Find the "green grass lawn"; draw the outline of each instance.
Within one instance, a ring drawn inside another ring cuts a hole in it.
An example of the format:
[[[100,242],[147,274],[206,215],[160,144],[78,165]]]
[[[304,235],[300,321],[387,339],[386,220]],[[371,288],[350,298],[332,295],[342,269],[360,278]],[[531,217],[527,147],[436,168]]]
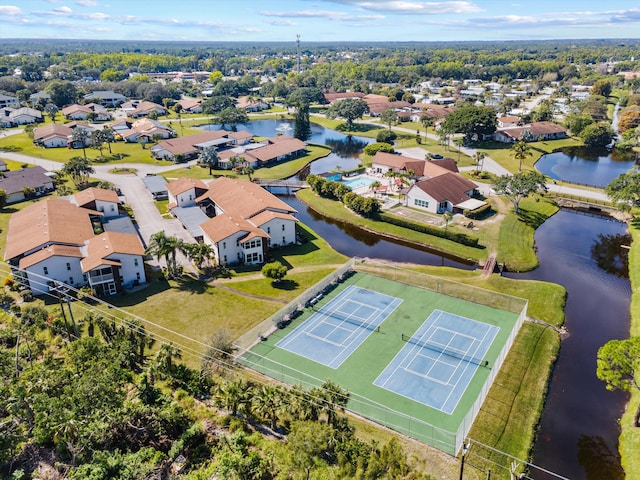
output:
[[[534,232],[544,221],[558,211],[558,207],[550,200],[529,198],[520,202],[520,213],[516,216],[512,210],[507,213],[500,227],[497,247],[498,261],[505,263],[508,270],[517,272],[531,270],[537,267],[539,263],[534,250]]]
[[[626,478],[640,478],[640,442],[640,428],[633,426],[634,417],[640,405],[640,390],[635,389],[632,393],[624,413],[620,421],[621,429],[620,443],[619,448],[622,460],[622,464],[626,474]],[[640,230],[637,225],[630,224],[629,228],[633,238],[631,249],[629,253],[629,271],[632,290],[630,313],[631,319],[630,336],[640,336]]]
[[[311,162],[319,158],[329,155],[331,151],[329,147],[311,144],[307,146],[308,153],[302,157],[286,161],[270,167],[260,168],[256,169],[252,177],[256,179],[274,180],[288,178],[294,175]],[[224,176],[247,179],[247,176],[232,170],[225,170],[213,169],[210,176],[208,167],[182,167],[162,173],[165,178],[175,178],[186,177],[204,179],[214,178],[218,176]]]

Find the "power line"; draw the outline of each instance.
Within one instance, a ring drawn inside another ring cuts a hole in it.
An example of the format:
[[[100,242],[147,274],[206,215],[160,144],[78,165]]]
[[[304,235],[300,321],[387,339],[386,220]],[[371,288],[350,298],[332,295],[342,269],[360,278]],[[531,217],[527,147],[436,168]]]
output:
[[[237,364],[224,360],[227,352],[153,322],[84,292],[72,286],[29,271],[29,284],[34,284],[45,289],[44,295],[55,300],[59,298],[48,290],[53,282],[61,284],[64,288],[68,303],[72,298],[79,307],[91,312],[97,312],[114,321],[119,322],[147,337],[155,340],[160,339],[164,343],[175,345],[182,352],[202,361],[206,360],[215,362],[219,367],[232,372],[237,369]],[[235,358],[248,353],[261,360],[270,362],[274,366],[291,371],[303,378],[307,378],[307,383],[321,392],[336,395],[347,401],[352,400],[361,402],[372,407],[379,408],[421,425],[447,433],[452,433],[400,412],[395,411],[368,398],[351,392],[345,394],[328,390],[322,387],[324,382],[320,379],[287,365],[272,360],[234,344],[234,349],[243,353]],[[563,476],[473,439],[469,437],[466,455],[474,455],[502,469],[511,471],[510,468],[481,455],[474,446],[502,455],[510,461],[523,465],[530,469],[535,469],[560,480],[569,480]],[[288,387],[283,390],[290,395],[300,398],[305,402],[316,407],[328,404],[335,409],[342,409],[357,416],[362,415],[338,404],[314,397],[307,391],[297,389],[285,383],[279,382]],[[160,334],[149,332],[145,329],[139,330],[143,323],[207,349],[204,353],[182,343],[174,341]],[[21,277],[15,275],[16,270],[4,262],[0,262],[0,272],[14,275],[15,281],[23,286],[30,286],[23,282]],[[240,362],[252,372],[258,374],[259,382],[265,386],[270,383],[262,381],[265,374]],[[107,310],[96,310],[96,306],[86,301],[85,297],[96,303]],[[212,351],[222,355],[222,358],[210,355],[206,351]],[[261,369],[273,372],[277,371],[263,364]],[[249,361],[245,357],[242,361],[256,366],[256,362]],[[109,310],[114,310],[125,317],[117,316]],[[66,292],[75,292],[75,298]],[[521,475],[522,479],[529,478]],[[280,372],[284,376],[284,369]]]

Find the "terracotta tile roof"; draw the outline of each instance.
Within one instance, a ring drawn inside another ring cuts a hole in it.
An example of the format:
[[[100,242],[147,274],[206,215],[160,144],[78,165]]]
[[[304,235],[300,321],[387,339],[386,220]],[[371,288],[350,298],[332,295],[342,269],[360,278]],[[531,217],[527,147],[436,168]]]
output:
[[[74,194],[74,200],[78,206],[82,207],[96,200],[115,203],[119,203],[119,199],[117,193],[113,190],[91,187]]]
[[[202,102],[202,99],[197,99],[185,98],[187,99],[182,99],[177,102],[177,104],[180,104],[184,110],[189,110],[193,108],[199,107]]]
[[[456,106],[447,105],[425,104],[414,104],[412,108],[420,108],[422,111],[420,116],[426,116],[433,119],[438,118],[446,117],[452,113],[456,110]]]
[[[78,207],[63,199],[55,198],[49,198],[28,206],[22,210],[13,214],[10,218],[7,233],[7,238],[4,259],[8,260],[17,257],[46,244],[53,243],[72,245],[83,245],[85,241],[94,235],[89,215],[94,212]]]
[[[263,231],[249,222],[239,217],[222,214],[214,217],[201,224],[200,227],[205,235],[210,238],[213,242],[219,242],[239,232],[245,232],[253,238],[257,237],[268,238],[268,235]],[[246,241],[248,238],[244,238],[240,241]]]
[[[478,187],[474,183],[460,175],[448,171],[446,174],[427,179],[416,183],[414,187],[422,190],[439,202],[447,200],[455,205],[467,200],[470,198],[465,192],[473,190]]]
[[[248,219],[264,211],[269,209],[281,211],[287,213],[296,213],[296,210],[291,207],[281,200],[258,185],[251,182],[243,181],[224,177],[220,177],[209,183],[209,190],[203,195],[196,199],[196,203],[206,198],[210,198],[214,202],[228,215],[235,217]]]
[[[49,258],[53,256],[72,257],[82,258],[83,256],[80,247],[76,246],[60,245],[52,245],[20,259],[19,266],[20,269],[25,269]]]
[[[133,234],[114,232],[105,232],[88,240],[86,251],[86,255],[81,262],[83,272],[87,272],[101,265],[107,264],[112,265],[120,265],[118,260],[106,258],[114,254],[144,255],[144,248],[138,236]]]
[[[254,135],[250,132],[241,130],[240,131],[227,133],[229,137],[237,140],[241,140],[253,138]]]
[[[552,134],[565,133],[568,131],[560,125],[550,122],[536,122],[518,127],[508,128],[498,130],[496,133],[501,133],[515,139],[521,138],[523,132],[527,130],[535,137]]]
[[[207,185],[203,182],[201,180],[192,178],[183,177],[174,181],[167,183],[167,189],[174,197],[189,190],[193,188],[196,189],[196,196],[200,195],[207,190]],[[202,192],[198,192],[199,189]]]

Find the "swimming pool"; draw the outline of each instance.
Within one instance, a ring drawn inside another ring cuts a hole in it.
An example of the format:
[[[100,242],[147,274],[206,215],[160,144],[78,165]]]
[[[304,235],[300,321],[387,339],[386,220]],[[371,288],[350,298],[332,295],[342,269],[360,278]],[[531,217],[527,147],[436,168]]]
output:
[[[353,190],[364,187],[368,186],[376,180],[368,177],[360,177],[354,179],[341,181],[349,188],[353,191]]]

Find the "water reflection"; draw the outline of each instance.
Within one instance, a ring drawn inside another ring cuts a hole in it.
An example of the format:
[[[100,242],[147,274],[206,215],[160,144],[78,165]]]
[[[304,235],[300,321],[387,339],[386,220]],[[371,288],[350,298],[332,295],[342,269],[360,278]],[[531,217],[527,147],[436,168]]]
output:
[[[359,157],[365,146],[371,142],[349,136],[346,138],[330,138],[326,139],[325,144],[331,147],[333,153],[341,157],[347,158],[352,157]]]
[[[591,248],[591,257],[598,267],[608,273],[624,278],[628,278],[629,274],[628,265],[628,249],[623,247],[631,245],[631,235],[627,234],[620,234],[610,235],[598,234],[598,237]]]
[[[624,471],[621,466],[620,456],[616,450],[612,450],[601,436],[593,436],[581,435],[577,443],[578,447],[578,460],[580,464],[584,469],[586,480],[624,480],[625,476]]]
[[[603,148],[567,147],[559,151],[544,155],[535,163],[535,168],[542,173],[552,178],[571,182],[599,187],[604,187],[612,180],[635,166],[636,156],[634,152],[626,153],[617,150],[613,151]]]

